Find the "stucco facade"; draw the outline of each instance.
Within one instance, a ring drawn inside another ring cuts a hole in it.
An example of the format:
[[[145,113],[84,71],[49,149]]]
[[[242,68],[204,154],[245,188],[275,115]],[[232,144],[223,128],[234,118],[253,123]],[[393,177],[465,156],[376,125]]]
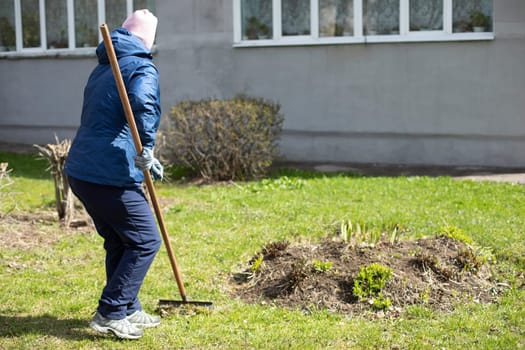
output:
[[[156,0],[156,11],[159,21],[155,59],[160,71],[163,114],[181,100],[211,97],[227,98],[239,93],[268,98],[280,102],[285,117],[284,130],[281,141],[281,152],[287,160],[403,164],[499,166],[508,167],[525,167],[525,2],[521,0],[494,0],[494,40],[478,41],[279,46],[273,47],[233,47],[233,4],[231,0]],[[81,56],[0,58],[0,140],[27,144],[52,142],[56,133],[60,138],[72,137],[79,123],[83,85],[96,62],[94,55]]]

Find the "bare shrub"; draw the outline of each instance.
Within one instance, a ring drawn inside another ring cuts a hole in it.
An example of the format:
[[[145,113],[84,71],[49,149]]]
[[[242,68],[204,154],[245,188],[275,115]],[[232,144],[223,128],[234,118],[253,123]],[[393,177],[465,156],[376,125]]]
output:
[[[67,139],[60,142],[56,137],[56,144],[48,144],[44,146],[34,145],[39,151],[39,155],[48,161],[49,165],[48,169],[53,176],[55,188],[55,202],[59,220],[63,223],[65,227],[69,227],[73,218],[74,206],[74,197],[69,185],[67,177],[64,171],[65,162],[71,145],[71,141]]]
[[[280,105],[267,100],[242,96],[238,96],[230,100],[220,100],[210,99],[198,101],[188,101],[182,102],[172,108],[160,129],[157,145],[160,157],[165,162],[190,168],[200,174],[203,178],[211,180],[241,180],[260,177],[264,174],[278,155],[278,147],[277,143],[284,119],[280,111]]]
[[[8,164],[7,162],[4,162],[0,163],[0,189],[8,186],[12,184],[14,182],[10,179],[9,174],[10,170],[8,170]]]

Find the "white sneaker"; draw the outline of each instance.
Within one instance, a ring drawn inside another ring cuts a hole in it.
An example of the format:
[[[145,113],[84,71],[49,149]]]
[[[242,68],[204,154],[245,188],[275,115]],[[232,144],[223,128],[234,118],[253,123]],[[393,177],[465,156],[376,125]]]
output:
[[[126,339],[139,339],[143,335],[143,331],[134,325],[129,322],[127,318],[122,319],[118,320],[112,320],[104,317],[97,312],[94,317],[90,323],[90,327],[95,330],[104,333],[110,332],[119,338]]]
[[[139,310],[128,316],[126,318],[130,323],[136,327],[141,328],[149,328],[158,326],[160,323],[160,317],[156,316],[152,316],[148,314],[141,310]]]

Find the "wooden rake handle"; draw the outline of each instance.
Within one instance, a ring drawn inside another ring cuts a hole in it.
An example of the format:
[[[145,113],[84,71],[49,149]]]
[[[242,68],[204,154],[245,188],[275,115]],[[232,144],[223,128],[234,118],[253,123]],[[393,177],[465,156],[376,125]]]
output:
[[[100,28],[113,73],[117,86],[119,94],[132,135],[135,147],[139,156],[142,152],[142,145],[131,107],[116,56],[108,28],[106,24],[102,24]],[[144,176],[147,188],[150,195],[155,214],[160,228],[163,240],[166,247],[171,265],[183,302],[187,301],[185,289],[167,231],[154,186],[149,170],[144,170]]]

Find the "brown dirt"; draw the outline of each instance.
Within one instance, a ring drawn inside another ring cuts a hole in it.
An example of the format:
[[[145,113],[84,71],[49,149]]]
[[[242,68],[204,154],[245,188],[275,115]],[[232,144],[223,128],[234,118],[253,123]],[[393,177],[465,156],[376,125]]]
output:
[[[34,248],[50,247],[63,237],[67,235],[82,233],[92,233],[96,232],[93,222],[87,213],[78,201],[76,201],[74,217],[68,229],[60,223],[56,211],[52,209],[29,212],[18,211],[5,214],[0,212],[0,250],[5,248],[26,250]],[[159,200],[160,207],[166,211],[173,206],[175,200],[160,197]]]
[[[272,304],[285,307],[307,310],[314,309],[326,309],[353,315],[366,314],[376,317],[380,315],[385,316],[384,312],[371,312],[371,300],[359,300],[353,294],[354,279],[361,268],[375,262],[393,269],[393,276],[382,291],[384,297],[391,298],[392,304],[386,313],[394,316],[398,315],[406,306],[418,304],[425,305],[435,310],[450,311],[460,302],[465,300],[483,303],[494,302],[504,285],[496,283],[492,278],[492,268],[488,263],[482,264],[475,251],[464,243],[444,237],[395,242],[394,244],[382,241],[374,247],[359,247],[351,246],[339,239],[327,239],[315,244],[290,244],[279,242],[269,244],[249,262],[249,266],[244,271],[233,276],[233,292],[242,299],[250,303]],[[316,271],[313,267],[313,261],[329,262],[333,264],[330,270],[323,272]],[[255,272],[252,271],[254,262],[262,256],[264,261]]]
[[[92,230],[91,221],[85,214],[78,214],[72,222],[70,228],[61,227],[58,221],[56,212],[51,210],[34,212],[25,212],[0,215],[0,248],[20,249],[27,250],[34,248],[43,248],[48,247],[56,243],[62,237],[79,231],[83,229],[88,230]]]

